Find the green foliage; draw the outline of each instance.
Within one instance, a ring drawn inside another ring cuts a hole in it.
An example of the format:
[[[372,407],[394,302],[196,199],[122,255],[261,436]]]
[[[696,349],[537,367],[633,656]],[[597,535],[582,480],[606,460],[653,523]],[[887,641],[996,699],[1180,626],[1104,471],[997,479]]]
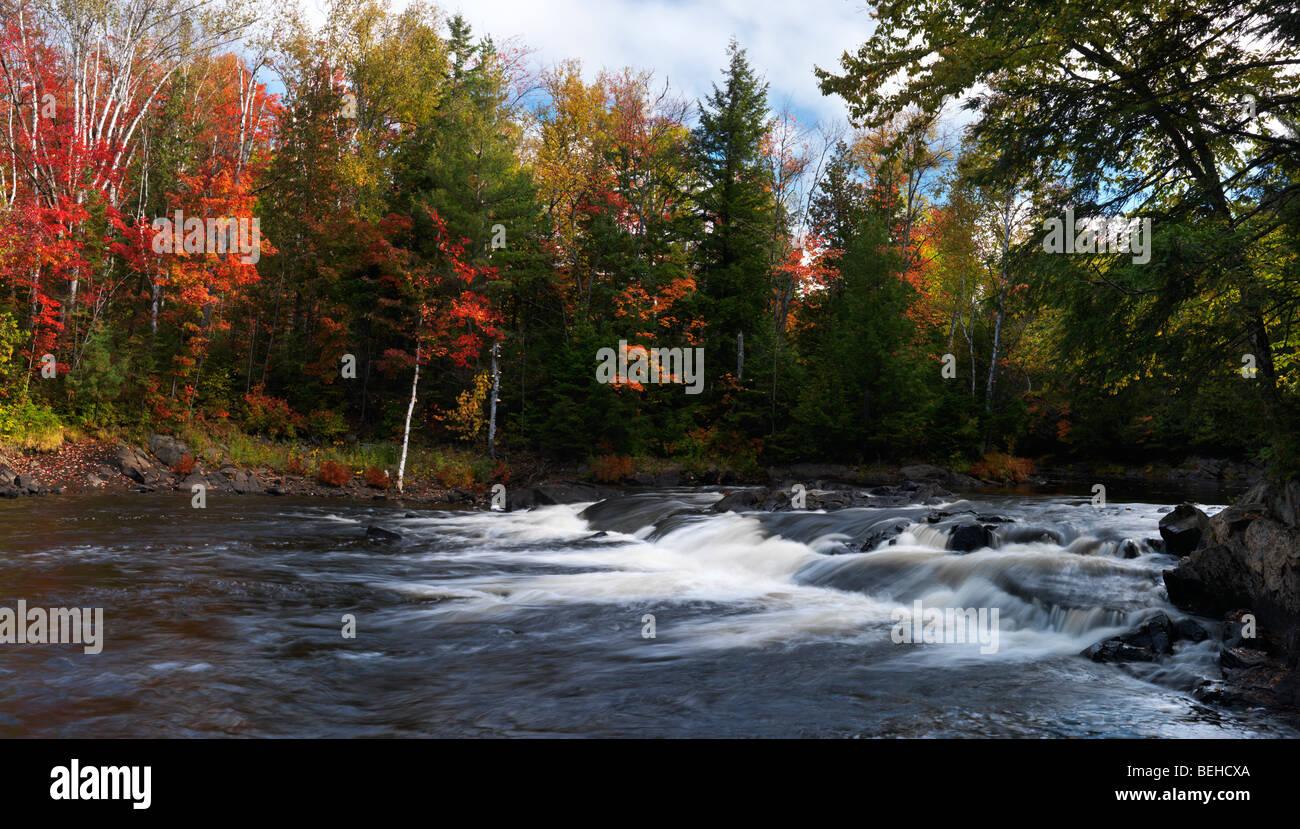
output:
[[[57,414],[47,406],[28,400],[10,404],[0,404],[0,444],[13,449],[31,449],[39,451],[53,451],[63,443],[63,425]]]

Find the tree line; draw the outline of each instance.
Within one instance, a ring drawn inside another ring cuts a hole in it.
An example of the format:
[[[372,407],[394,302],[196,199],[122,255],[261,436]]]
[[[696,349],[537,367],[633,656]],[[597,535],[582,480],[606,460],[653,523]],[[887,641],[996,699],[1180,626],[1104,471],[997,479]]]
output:
[[[719,44],[720,72],[710,95],[689,101],[647,69],[588,73],[574,60],[541,68],[523,43],[497,41],[421,2],[396,12],[383,0],[340,1],[317,28],[293,10],[257,8],[239,0],[0,0],[0,439],[13,444],[41,428],[239,430],[276,439],[450,442],[504,457],[521,451],[568,461],[650,456],[747,472],[790,461],[891,462],[923,458],[962,468],[1029,457],[1172,463],[1196,452],[1296,467],[1297,285],[1300,17],[1284,2],[1074,3],[1056,10],[990,2],[878,2],[870,39],[836,66],[817,69],[823,92],[848,102],[852,125],[806,125],[770,106],[767,85],[740,43]],[[622,341],[643,347],[703,348],[703,393],[668,384],[599,382],[596,355]],[[159,218],[257,219],[259,255],[180,244],[159,246]],[[1087,220],[1148,219],[1147,260],[1094,243]],[[1072,254],[1050,253],[1047,228],[1069,214],[1082,226]]]

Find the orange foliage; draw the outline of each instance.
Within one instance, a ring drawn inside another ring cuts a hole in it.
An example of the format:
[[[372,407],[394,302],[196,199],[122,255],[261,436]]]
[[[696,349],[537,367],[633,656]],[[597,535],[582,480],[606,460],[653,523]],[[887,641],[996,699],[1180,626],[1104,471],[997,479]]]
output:
[[[982,479],[1012,483],[1021,483],[1029,478],[1035,468],[1032,460],[1016,457],[1000,451],[992,451],[985,454],[983,458],[971,465],[971,474]]]
[[[340,487],[352,479],[352,473],[347,467],[332,460],[327,460],[321,464],[318,474],[318,478],[321,482],[331,486]]]
[[[598,481],[606,483],[616,483],[632,475],[632,460],[630,456],[610,455],[606,455],[596,458],[592,463],[592,475]]]

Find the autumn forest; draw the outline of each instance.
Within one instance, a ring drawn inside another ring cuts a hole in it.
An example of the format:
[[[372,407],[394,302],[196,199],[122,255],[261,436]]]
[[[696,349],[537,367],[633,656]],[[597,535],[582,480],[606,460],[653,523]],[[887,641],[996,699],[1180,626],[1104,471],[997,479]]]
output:
[[[1177,465],[1193,454],[1244,460],[1291,472],[1300,467],[1297,408],[1300,403],[1300,13],[1275,0],[1093,3],[878,2],[857,51],[815,70],[822,93],[847,102],[851,123],[805,123],[770,99],[765,73],[738,39],[698,58],[716,67],[712,94],[690,100],[654,69],[539,62],[526,41],[496,39],[440,6],[343,0],[317,26],[287,5],[256,7],[240,0],[0,0],[0,444],[45,451],[68,441],[176,433],[198,448],[213,440],[305,470],[329,457],[470,486],[502,479],[521,457],[590,468],[607,481],[656,462],[743,474],[800,461],[876,464],[927,461],[993,479],[1032,461]],[[698,394],[674,375],[600,377],[598,352],[620,345],[701,355]]]

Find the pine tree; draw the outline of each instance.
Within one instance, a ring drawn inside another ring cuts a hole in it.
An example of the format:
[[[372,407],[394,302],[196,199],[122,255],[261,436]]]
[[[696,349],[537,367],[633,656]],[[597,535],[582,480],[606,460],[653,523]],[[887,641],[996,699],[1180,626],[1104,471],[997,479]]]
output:
[[[733,374],[740,380],[751,377],[763,361],[755,359],[771,338],[766,315],[769,298],[770,230],[777,207],[771,195],[771,173],[763,158],[763,141],[770,123],[766,101],[767,84],[759,81],[747,61],[745,51],[733,39],[728,50],[730,61],[721,89],[716,85],[701,109],[699,125],[693,133],[693,147],[700,190],[697,199],[704,227],[697,246],[699,310],[708,323],[706,357],[710,375]]]

